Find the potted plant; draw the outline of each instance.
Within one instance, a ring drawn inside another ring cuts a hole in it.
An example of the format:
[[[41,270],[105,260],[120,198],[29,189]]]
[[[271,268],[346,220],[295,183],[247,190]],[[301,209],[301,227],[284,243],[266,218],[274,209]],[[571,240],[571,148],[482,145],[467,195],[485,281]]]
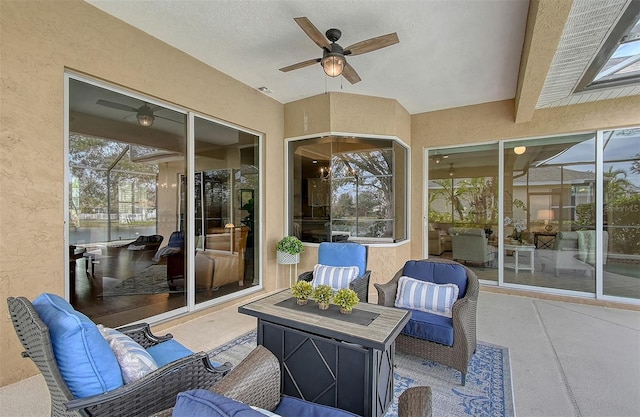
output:
[[[355,291],[347,288],[342,289],[338,290],[333,299],[334,304],[338,305],[340,308],[340,312],[344,314],[351,314],[353,307],[359,303],[359,299]]]
[[[300,280],[296,282],[292,287],[292,292],[293,296],[297,299],[297,304],[302,305],[307,304],[309,298],[313,292],[313,288],[311,284],[307,281]]]
[[[319,310],[324,310],[328,309],[331,301],[334,296],[334,290],[328,285],[319,285],[314,289],[313,293],[312,298],[315,299],[319,306]]]
[[[295,264],[299,263],[300,257],[300,253],[304,252],[304,247],[301,241],[297,237],[293,236],[287,236],[278,242],[276,249],[277,251],[277,260],[279,264]]]

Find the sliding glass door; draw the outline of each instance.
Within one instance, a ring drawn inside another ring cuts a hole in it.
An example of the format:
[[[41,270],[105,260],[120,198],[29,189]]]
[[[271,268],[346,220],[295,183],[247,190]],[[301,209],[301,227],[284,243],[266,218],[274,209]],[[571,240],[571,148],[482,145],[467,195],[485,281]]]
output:
[[[640,298],[640,166],[640,128],[498,142],[494,144],[428,150],[428,228],[425,232],[428,255],[453,259],[466,264],[484,281],[497,281],[498,285],[551,289],[559,293],[599,297]]]
[[[68,75],[68,128],[68,294],[73,305],[94,320],[109,326],[117,326],[152,317],[162,318],[235,296],[241,291],[259,284],[259,251],[254,249],[258,241],[260,165],[259,136],[216,121],[197,116],[190,118],[188,112],[173,108],[143,96],[78,76]]]

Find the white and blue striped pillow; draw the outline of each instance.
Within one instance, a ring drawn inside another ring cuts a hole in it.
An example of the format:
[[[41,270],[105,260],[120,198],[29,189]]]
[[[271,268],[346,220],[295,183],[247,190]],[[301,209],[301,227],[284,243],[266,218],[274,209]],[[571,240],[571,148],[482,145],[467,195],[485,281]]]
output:
[[[332,289],[337,290],[345,288],[349,288],[351,282],[359,276],[359,269],[357,266],[345,267],[340,267],[318,264],[314,266],[312,285],[314,288],[320,285],[329,285]]]
[[[452,317],[452,307],[458,297],[459,287],[454,284],[437,284],[408,277],[402,275],[398,282],[398,289],[396,295],[395,306],[398,307],[418,310],[443,316]]]
[[[108,342],[116,357],[120,366],[123,378],[125,384],[133,382],[158,369],[158,366],[152,356],[139,344],[125,334],[114,329],[98,325],[98,328],[107,342]]]

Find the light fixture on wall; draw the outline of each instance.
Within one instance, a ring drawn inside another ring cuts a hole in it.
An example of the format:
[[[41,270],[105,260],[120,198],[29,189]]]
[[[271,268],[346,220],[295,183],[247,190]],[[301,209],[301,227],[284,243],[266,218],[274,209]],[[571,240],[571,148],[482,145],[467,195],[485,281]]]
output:
[[[453,176],[455,172],[453,167],[453,163],[450,163],[449,176],[453,177]]]
[[[435,155],[434,160],[435,163],[438,164],[444,159],[448,158],[448,155]]]
[[[515,154],[520,155],[524,154],[526,151],[526,147],[524,146],[515,146],[513,150]]]

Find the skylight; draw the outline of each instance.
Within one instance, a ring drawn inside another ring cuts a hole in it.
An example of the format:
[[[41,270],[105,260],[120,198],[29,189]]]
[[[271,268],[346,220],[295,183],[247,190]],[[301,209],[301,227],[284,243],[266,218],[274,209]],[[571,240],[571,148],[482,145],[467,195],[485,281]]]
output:
[[[621,86],[640,83],[640,2],[630,2],[629,6],[613,30],[576,89],[576,92],[607,87]]]

